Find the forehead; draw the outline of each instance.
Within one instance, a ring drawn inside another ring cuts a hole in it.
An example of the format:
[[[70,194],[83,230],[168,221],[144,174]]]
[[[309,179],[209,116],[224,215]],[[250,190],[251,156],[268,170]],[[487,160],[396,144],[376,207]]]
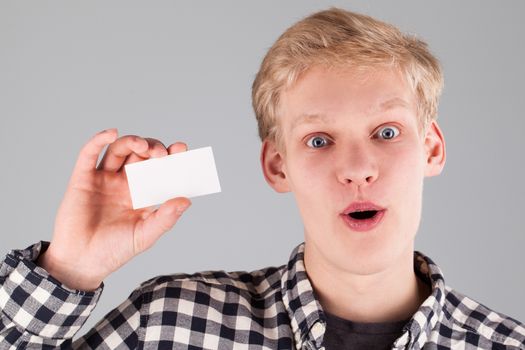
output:
[[[330,69],[322,67],[313,67],[300,77],[295,84],[283,92],[281,100],[280,113],[282,123],[289,127],[294,127],[301,123],[316,121],[329,122],[341,114],[348,115],[368,115],[380,113],[386,110],[397,108],[404,108],[415,112],[416,106],[414,93],[400,70],[381,68],[361,70],[343,69]]]
[[[295,116],[297,117],[291,119],[291,128],[293,129],[298,126],[302,124],[322,122],[325,123],[332,123],[336,120],[328,114],[310,113],[306,112]],[[410,104],[406,101],[398,97],[393,97],[382,102],[377,105],[376,111],[380,113],[391,110],[395,108],[399,108],[410,109]]]

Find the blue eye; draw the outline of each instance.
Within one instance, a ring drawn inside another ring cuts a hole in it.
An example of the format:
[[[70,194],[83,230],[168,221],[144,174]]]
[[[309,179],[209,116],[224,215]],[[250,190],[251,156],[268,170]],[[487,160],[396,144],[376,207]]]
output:
[[[312,148],[321,148],[327,145],[328,143],[327,139],[324,137],[319,136],[315,136],[308,139],[306,145]]]
[[[382,128],[375,134],[379,137],[383,139],[389,140],[394,138],[398,136],[400,132],[399,129],[393,126],[387,126]]]

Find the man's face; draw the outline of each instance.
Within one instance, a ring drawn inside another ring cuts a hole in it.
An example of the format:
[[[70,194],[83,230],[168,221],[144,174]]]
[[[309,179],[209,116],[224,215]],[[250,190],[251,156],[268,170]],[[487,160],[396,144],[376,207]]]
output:
[[[420,220],[424,176],[438,175],[444,165],[444,142],[435,121],[428,127],[425,135],[420,135],[414,94],[398,71],[382,69],[359,74],[351,70],[330,70],[320,67],[313,67],[295,85],[283,93],[280,108],[281,124],[285,153],[269,144],[264,145],[262,157],[266,178],[278,192],[293,191],[305,226],[306,250],[315,251],[319,259],[340,269],[359,274],[367,274],[382,270],[397,259],[413,252],[413,244]],[[369,214],[374,216],[370,219],[359,219],[359,214],[348,215],[347,211],[374,209]],[[442,159],[431,159],[439,150],[442,145]]]

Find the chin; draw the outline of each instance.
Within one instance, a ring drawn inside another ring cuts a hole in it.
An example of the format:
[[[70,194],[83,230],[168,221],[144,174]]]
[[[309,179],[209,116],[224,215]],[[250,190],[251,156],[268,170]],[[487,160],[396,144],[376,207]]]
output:
[[[322,250],[322,255],[328,260],[330,264],[336,266],[340,269],[348,272],[360,275],[368,275],[380,272],[386,270],[398,261],[406,254],[412,254],[413,247],[408,236],[399,236],[400,231],[392,232],[394,231],[387,232],[379,228],[376,230],[365,233],[366,237],[362,236],[358,237],[348,235],[344,230],[339,232],[334,239],[329,242],[325,239],[317,242],[318,248]],[[407,253],[409,246],[412,250]]]
[[[391,266],[393,257],[392,255],[392,251],[388,249],[378,249],[372,250],[360,248],[352,248],[348,251],[344,251],[339,258],[337,263],[342,269],[355,274],[362,275],[369,275],[383,271]]]

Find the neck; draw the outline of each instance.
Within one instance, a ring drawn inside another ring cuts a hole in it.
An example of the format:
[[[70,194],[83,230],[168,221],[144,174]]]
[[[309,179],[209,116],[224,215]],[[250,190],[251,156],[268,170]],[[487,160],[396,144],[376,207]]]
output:
[[[410,319],[423,302],[431,293],[431,288],[419,279],[414,272],[413,254],[413,246],[405,252],[398,261],[394,261],[383,270],[368,274],[358,274],[350,272],[323,259],[315,247],[305,244],[305,266],[308,276],[321,305],[325,311],[338,317],[356,322],[376,323],[383,322],[394,322]]]

